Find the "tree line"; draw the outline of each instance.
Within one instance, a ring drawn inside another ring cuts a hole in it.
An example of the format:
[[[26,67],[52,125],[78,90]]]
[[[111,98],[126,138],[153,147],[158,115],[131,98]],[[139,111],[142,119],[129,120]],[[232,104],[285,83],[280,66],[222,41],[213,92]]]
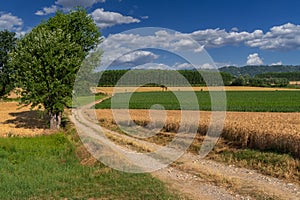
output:
[[[268,78],[252,77],[245,75],[247,76],[239,76],[237,77],[233,80],[231,85],[234,86],[245,86],[262,87],[287,87],[289,84],[289,80],[286,78]]]
[[[206,70],[201,71],[193,70],[177,70],[179,71],[171,70],[108,70],[103,72],[99,72],[96,76],[101,77],[98,83],[98,86],[114,86],[117,84],[121,86],[135,86],[142,82],[147,82],[146,86],[159,86],[163,85],[174,86],[187,86],[187,83],[181,78],[184,77],[191,86],[206,86],[207,82],[205,81],[204,76],[209,79],[209,85],[220,85],[220,81],[215,83],[212,81],[216,77],[219,72]],[[274,73],[260,74],[253,77],[248,75],[242,76],[234,76],[229,73],[224,72],[220,72],[223,82],[222,84],[226,86],[243,86],[266,87],[284,87],[288,86],[290,80],[300,80],[300,73],[289,72],[291,73]],[[160,82],[152,83],[153,77],[157,77],[157,80],[162,81]],[[125,76],[127,77],[124,79],[120,79]],[[124,74],[129,73],[126,75]]]
[[[255,77],[258,78],[277,79],[275,78],[287,79],[289,81],[300,81],[300,72],[268,72],[270,73],[265,73],[256,75]]]
[[[179,71],[171,70],[109,70],[98,73],[98,77],[101,77],[98,83],[98,86],[113,86],[117,85],[126,86],[135,86],[141,83],[148,83],[144,86],[159,86],[163,85],[170,86],[187,86],[188,83],[192,86],[206,86],[207,84],[212,85],[220,85],[220,81],[218,81],[216,77],[219,76],[219,73],[214,71],[208,71],[186,70],[177,70]],[[222,72],[220,74],[225,86],[226,85],[230,85],[234,77],[228,73]],[[209,80],[207,81],[204,80],[204,77]]]
[[[241,76],[241,75],[237,77],[233,80],[232,85],[242,86],[246,86],[246,85],[250,86],[267,87],[284,87],[288,86],[290,81],[300,81],[300,74],[299,70],[294,72],[270,72],[266,73],[258,74],[253,77],[249,76],[250,75]]]

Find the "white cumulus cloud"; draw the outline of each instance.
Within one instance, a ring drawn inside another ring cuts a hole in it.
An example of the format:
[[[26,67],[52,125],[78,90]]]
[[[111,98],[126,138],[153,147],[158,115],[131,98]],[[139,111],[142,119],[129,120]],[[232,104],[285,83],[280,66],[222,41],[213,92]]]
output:
[[[78,6],[80,6],[86,8],[90,7],[99,2],[103,3],[106,1],[104,0],[58,0],[56,1],[55,1],[54,5],[48,6],[50,7],[44,7],[40,10],[36,11],[35,14],[36,15],[42,16],[47,15],[54,13],[60,8],[63,10],[67,10],[67,11]]]
[[[243,31],[244,32],[228,32],[223,29],[206,29],[204,30],[198,30],[187,35],[191,36],[194,39],[201,45],[203,45],[208,48],[216,48],[221,47],[227,45],[239,45],[244,43],[250,40],[254,40],[262,37],[263,33],[261,30],[255,30],[255,31],[251,33]]]
[[[106,1],[104,0],[58,0],[54,3],[57,5],[59,5],[63,7],[64,8],[69,9],[73,8],[77,6],[81,6],[86,8],[89,7],[90,7],[99,2],[105,3],[104,2]]]
[[[194,69],[194,66],[192,64],[188,63],[177,63],[179,62],[175,63],[172,67],[172,69],[177,70],[190,69]]]
[[[287,50],[300,49],[300,25],[296,25],[289,23],[279,26],[275,26],[265,33],[261,30],[255,30],[251,32],[242,31],[238,33],[238,30],[228,32],[223,29],[210,29],[198,30],[191,33],[181,33],[164,30],[159,30],[149,35],[135,33],[123,33],[113,34],[108,36],[109,39],[104,41],[102,45],[103,49],[107,50],[111,53],[102,58],[103,63],[108,63],[116,57],[123,55],[126,52],[131,49],[142,49],[153,48],[166,49],[171,52],[175,53],[186,52],[192,53],[192,52],[201,54],[204,49],[217,48],[224,46],[233,45],[237,46],[240,45],[257,48],[264,50],[285,51]],[[260,65],[264,63],[262,58],[256,53],[248,55],[247,64],[250,65]],[[210,68],[210,66],[201,66],[204,64],[209,62],[204,60],[197,64],[196,68]],[[183,66],[174,66],[172,67],[182,68],[189,67],[181,65]],[[115,24],[111,22],[106,24],[103,22],[105,27],[108,24]],[[218,67],[226,64],[220,63]],[[112,16],[110,21],[114,21]],[[104,12],[102,8],[101,12]]]
[[[114,12],[106,11],[105,12],[103,8],[98,8],[91,13],[91,15],[94,20],[96,24],[99,28],[105,28],[120,24],[127,24],[134,23],[138,23],[141,21],[138,19],[134,18],[130,16],[125,16],[119,13]]]
[[[264,33],[262,30],[258,29],[251,32],[243,31],[238,31],[238,28],[234,27],[229,32],[224,29],[218,29],[220,28],[212,29],[207,29],[199,30],[189,33],[184,34],[199,42],[198,43],[206,48],[218,48],[223,46],[234,45],[234,46],[243,45],[253,48],[259,48],[265,50],[285,51],[290,50],[300,49],[300,25],[296,25],[291,23],[287,23],[279,26],[274,26],[268,31]],[[187,46],[190,44],[186,41],[182,40],[173,45]]]
[[[238,32],[240,30],[236,27],[234,27],[230,30],[233,32]]]
[[[176,50],[189,50],[199,52],[203,50],[203,46],[201,46],[187,34],[171,33],[164,30],[160,30],[151,35],[143,35],[130,33],[130,34],[125,33],[121,33],[109,35],[109,39],[106,44],[106,40],[103,45],[107,48],[113,47],[114,49],[118,49],[121,43],[124,47],[153,48],[158,48]]]
[[[189,63],[175,63],[172,67],[172,69],[178,70],[191,69],[215,69],[216,67],[211,63],[206,63],[199,65],[195,66]]]
[[[267,33],[266,33],[261,37],[255,39],[257,40],[250,40],[246,42],[247,45],[251,47],[258,47],[262,49],[273,50],[288,50],[299,49],[300,47],[300,25],[296,25],[291,23],[289,23],[279,26],[275,26],[270,29]]]
[[[259,53],[252,53],[254,54],[250,54],[247,58],[247,65],[262,65],[263,63],[262,57],[261,59],[258,54]]]
[[[113,61],[112,65],[117,66],[121,65],[124,66],[131,66],[129,67],[141,65],[152,62],[159,57],[159,56],[149,51],[139,50],[140,51],[136,51],[128,53],[119,57],[117,60]]]
[[[197,30],[190,33],[184,33],[184,35],[188,36],[197,41],[201,48],[195,48],[194,43],[185,38],[181,38],[183,34],[175,34],[171,35],[172,39],[166,38],[170,36],[170,34],[164,31],[156,33],[158,37],[166,39],[162,42],[166,43],[170,42],[169,46],[173,45],[174,47],[179,49],[184,47],[187,48],[193,48],[197,51],[202,51],[203,47],[208,48],[217,48],[230,45],[236,46],[243,45],[253,48],[257,48],[265,50],[285,51],[290,50],[300,49],[300,25],[289,23],[271,27],[268,31],[264,32],[259,29],[251,31],[240,31],[238,27],[233,27],[231,30],[227,31],[221,28]],[[106,11],[102,8],[99,8],[90,13],[98,27],[103,29],[109,27],[122,24],[139,23],[141,19],[148,19],[148,16],[142,16],[138,19],[131,16],[125,16],[117,12]],[[61,8],[64,10],[69,10],[77,6],[90,7],[99,2],[105,2],[105,0],[56,0],[53,6],[43,8],[35,13],[37,15],[47,15],[56,12],[57,9]],[[150,38],[155,40],[157,38]],[[174,40],[175,36],[177,40]]]
[[[36,11],[35,15],[37,15],[41,16],[51,14],[56,12],[58,8],[56,5],[52,5],[51,7],[45,7],[41,10]]]
[[[205,63],[198,68],[202,69],[214,69],[215,67],[210,63]]]
[[[23,24],[23,20],[20,18],[11,14],[12,13],[4,13],[0,12],[0,30],[6,29],[10,31],[17,31],[17,32],[21,31]]]
[[[104,41],[101,45],[101,49],[103,49],[105,56],[103,54],[102,63],[103,66],[107,66],[117,58],[131,51],[131,49],[145,49],[150,48],[161,49],[165,49],[175,53],[178,52],[187,50],[188,51],[200,53],[200,50],[204,50],[201,46],[186,35],[175,33],[170,33],[164,30],[160,30],[148,35],[144,35],[129,33],[121,33],[109,35]],[[193,45],[191,45],[191,41],[193,41]],[[147,55],[150,56],[150,54]]]
[[[280,62],[273,63],[270,65],[274,66],[279,65],[283,65],[282,61],[278,61]]]
[[[167,65],[160,63],[148,63],[146,64],[141,65],[131,68],[134,69],[140,69],[155,70],[169,70],[173,69],[171,68]]]
[[[282,51],[300,49],[300,25],[296,25],[291,23],[287,23],[282,25],[277,26],[273,26],[270,30],[265,33],[261,30],[257,29],[252,32],[242,31],[238,32],[238,28],[234,27],[229,32],[223,29],[215,28],[217,29],[210,29],[198,30],[187,34],[197,41],[201,45],[203,45],[207,48],[216,48],[228,45],[244,45],[249,47],[258,48],[265,50],[269,50]]]

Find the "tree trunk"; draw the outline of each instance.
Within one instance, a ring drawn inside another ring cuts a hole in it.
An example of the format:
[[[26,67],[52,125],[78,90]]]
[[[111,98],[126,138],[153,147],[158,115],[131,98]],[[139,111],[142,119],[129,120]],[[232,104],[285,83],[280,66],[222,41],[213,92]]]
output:
[[[49,112],[50,120],[50,129],[59,129],[61,124],[61,118],[62,114],[61,112],[55,113]]]
[[[6,94],[6,90],[5,86],[3,86],[0,92],[0,97],[4,96]]]

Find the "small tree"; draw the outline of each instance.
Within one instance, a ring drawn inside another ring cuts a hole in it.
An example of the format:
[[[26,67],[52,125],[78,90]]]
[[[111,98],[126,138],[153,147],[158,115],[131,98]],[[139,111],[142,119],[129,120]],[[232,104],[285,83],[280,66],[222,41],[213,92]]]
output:
[[[246,85],[246,81],[244,77],[242,76],[240,76],[236,78],[232,83],[233,86],[245,86]]]
[[[7,30],[3,30],[5,31],[0,31],[0,97],[2,97],[8,93],[13,89],[13,84],[9,75],[11,74],[11,69],[9,68],[8,61],[8,53],[14,49],[17,40],[14,32],[10,32]]]
[[[91,89],[92,87],[96,87],[98,86],[98,82],[99,73],[95,73],[95,68],[99,66],[100,64],[100,60],[102,53],[103,52],[99,49],[96,51],[90,52],[89,57],[88,55],[82,63],[82,66],[78,72],[77,75],[75,83],[73,89],[74,89],[73,100],[77,98],[77,97],[91,95],[92,93]]]
[[[11,53],[11,64],[14,70],[14,76],[22,90],[21,99],[23,103],[32,105],[32,107],[42,106],[48,111],[50,118],[50,129],[57,129],[60,127],[62,114],[65,108],[72,97],[72,92],[75,79],[82,62],[89,50],[93,49],[99,42],[99,38],[100,34],[93,21],[84,10],[80,9],[67,14],[59,12],[52,18],[38,26],[34,29],[17,43],[17,47],[15,51]]]

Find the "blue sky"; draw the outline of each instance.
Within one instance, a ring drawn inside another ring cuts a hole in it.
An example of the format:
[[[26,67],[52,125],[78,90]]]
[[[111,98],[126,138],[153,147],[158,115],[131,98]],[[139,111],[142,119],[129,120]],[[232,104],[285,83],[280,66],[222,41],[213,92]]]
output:
[[[171,1],[167,0],[56,0],[52,1],[48,0],[9,0],[11,1],[0,1],[0,29],[8,29],[19,34],[23,34],[29,31],[33,27],[39,24],[42,19],[46,19],[54,15],[55,11],[59,9],[66,11],[77,5],[85,7],[94,19],[105,38],[113,34],[117,34],[130,29],[145,27],[161,27],[175,30],[184,34],[196,40],[209,54],[215,62],[217,66],[230,65],[242,66],[247,65],[261,64],[268,65],[275,64],[300,65],[300,16],[299,11],[300,5],[300,1],[296,0],[275,1],[251,0],[236,1],[230,0],[175,0]],[[159,63],[158,57],[154,52],[150,53],[146,50],[129,58],[141,60],[142,56],[148,61],[152,59]]]

